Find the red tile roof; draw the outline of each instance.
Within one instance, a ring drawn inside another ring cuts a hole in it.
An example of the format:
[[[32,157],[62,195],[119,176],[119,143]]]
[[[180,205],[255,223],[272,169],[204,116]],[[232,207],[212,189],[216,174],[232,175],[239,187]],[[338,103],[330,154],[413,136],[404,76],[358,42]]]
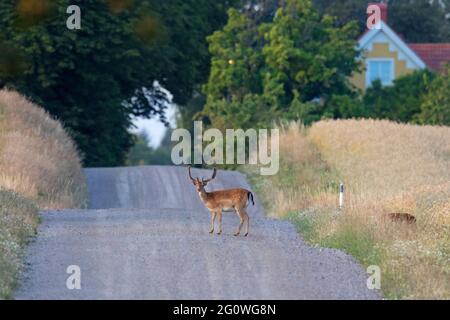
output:
[[[438,72],[442,72],[445,64],[450,62],[450,43],[410,43],[409,46],[424,62],[430,70]]]

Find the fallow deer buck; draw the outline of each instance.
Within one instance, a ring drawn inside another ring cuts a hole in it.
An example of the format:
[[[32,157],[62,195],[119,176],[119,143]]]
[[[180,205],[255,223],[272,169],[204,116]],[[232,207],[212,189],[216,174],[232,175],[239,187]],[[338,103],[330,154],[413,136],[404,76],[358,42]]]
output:
[[[239,217],[240,223],[236,232],[234,235],[238,236],[245,221],[247,224],[245,235],[247,237],[249,230],[249,218],[246,209],[251,199],[252,204],[255,205],[252,192],[245,189],[240,188],[223,190],[211,192],[207,192],[205,188],[208,183],[216,177],[217,170],[214,167],[212,178],[204,180],[206,179],[193,178],[191,172],[191,166],[188,167],[189,176],[196,189],[199,194],[201,200],[204,204],[211,212],[211,224],[210,233],[214,232],[215,219],[217,214],[219,224],[219,228],[217,234],[222,234],[221,215],[223,211],[235,211]]]

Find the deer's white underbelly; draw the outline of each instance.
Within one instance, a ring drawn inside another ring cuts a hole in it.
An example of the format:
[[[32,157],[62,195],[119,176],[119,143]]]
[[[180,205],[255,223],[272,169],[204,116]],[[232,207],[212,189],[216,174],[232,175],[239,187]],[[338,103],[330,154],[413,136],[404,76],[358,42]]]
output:
[[[233,212],[236,210],[232,207],[222,207],[220,208],[222,212]],[[216,209],[217,208],[206,207],[210,210]]]
[[[233,212],[235,211],[234,207],[230,206],[220,206],[221,211],[224,212]],[[206,207],[210,210],[217,209],[217,207],[211,207],[206,205]]]

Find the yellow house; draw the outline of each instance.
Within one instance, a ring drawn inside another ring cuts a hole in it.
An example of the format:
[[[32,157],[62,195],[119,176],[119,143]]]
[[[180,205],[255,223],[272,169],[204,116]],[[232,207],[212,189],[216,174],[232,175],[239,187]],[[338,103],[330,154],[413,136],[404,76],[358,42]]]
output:
[[[413,72],[413,71],[426,68],[427,66],[420,56],[409,47],[388,25],[385,21],[381,20],[373,29],[367,31],[362,35],[358,41],[358,47],[362,52],[361,61],[364,70],[360,73],[354,74],[351,81],[356,87],[364,91],[366,88],[370,87],[373,81],[380,80],[383,85],[391,85],[395,79]]]
[[[362,53],[360,59],[363,69],[361,73],[354,74],[350,80],[356,87],[364,91],[371,86],[373,81],[380,80],[383,85],[391,85],[395,79],[413,72],[413,71],[426,68],[435,72],[442,72],[446,63],[450,62],[450,43],[405,43],[403,39],[391,29],[387,23],[388,19],[388,6],[384,3],[369,3],[369,6],[378,6],[380,15],[380,21],[371,29],[366,31],[358,40],[358,48]]]

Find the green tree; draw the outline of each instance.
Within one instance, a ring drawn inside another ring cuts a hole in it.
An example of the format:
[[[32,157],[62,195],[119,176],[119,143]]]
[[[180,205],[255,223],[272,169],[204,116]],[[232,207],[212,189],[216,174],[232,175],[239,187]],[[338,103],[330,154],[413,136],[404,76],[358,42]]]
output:
[[[261,91],[261,85],[260,70],[264,63],[262,53],[261,55],[262,39],[257,27],[249,17],[235,9],[230,9],[228,13],[229,18],[227,23],[223,30],[217,31],[207,39],[210,44],[209,49],[212,56],[211,61],[211,69],[208,81],[204,88],[208,101],[224,99],[229,101],[233,98],[241,101],[246,94]]]
[[[308,125],[314,122],[321,120],[324,116],[323,111],[323,105],[317,102],[302,102],[299,95],[297,91],[294,91],[294,98],[291,103],[287,112],[283,114],[283,118],[289,121],[297,121],[300,119],[304,124]]]
[[[200,115],[206,124],[213,123],[215,127],[224,129],[228,124],[237,122],[248,125],[247,122],[252,122],[255,126],[259,121],[258,105],[259,107],[262,99],[254,100],[262,90],[261,70],[264,66],[264,58],[261,52],[263,38],[258,29],[258,25],[246,14],[231,8],[228,12],[228,21],[223,29],[213,33],[208,39],[211,56],[211,69],[208,81],[203,90],[206,97],[206,104]],[[239,111],[239,116],[235,113]]]
[[[313,0],[313,5],[318,11],[321,16],[327,14],[335,17],[335,25],[339,27],[343,26],[351,21],[356,21],[358,26],[359,32],[362,33],[366,27],[367,15],[366,11],[369,1],[363,0],[342,0],[338,1],[328,0]]]
[[[415,121],[422,124],[439,125],[443,125],[450,126],[450,64],[447,64],[446,73],[438,76],[430,83],[428,93],[424,97],[421,107],[421,112],[416,117]]]
[[[205,107],[201,115],[217,127],[232,126],[246,127],[267,126],[279,117],[292,117],[296,114],[303,114],[304,110],[299,113],[298,102],[302,105],[316,99],[322,100],[322,104],[316,108],[310,104],[304,105],[309,111],[314,110],[317,119],[323,115],[330,97],[335,94],[344,94],[351,91],[347,78],[358,66],[355,59],[358,53],[355,48],[357,31],[354,24],[348,24],[340,28],[334,28],[333,18],[329,16],[320,17],[308,0],[286,0],[278,9],[272,21],[265,23],[258,23],[246,12],[230,10],[228,24],[221,30],[216,32],[209,38],[212,60],[211,71],[208,82],[204,88],[206,99]],[[292,106],[296,111],[288,112]]]
[[[267,42],[263,49],[267,68],[264,74],[264,86],[267,92],[274,90],[273,95],[278,95],[280,105],[288,107],[294,96],[294,91],[299,93],[301,102],[319,98],[325,99],[325,104],[333,94],[350,92],[348,78],[358,67],[356,59],[358,53],[355,49],[357,33],[355,24],[351,23],[339,28],[334,27],[332,17],[326,15],[321,18],[313,7],[311,1],[301,0],[288,0],[285,5],[278,10],[272,23],[265,26],[266,31],[264,35]]]
[[[152,4],[160,14],[168,31],[168,36],[170,40],[170,50],[161,53],[170,57],[170,64],[167,65],[161,64],[164,72],[159,79],[163,84],[174,96],[174,102],[183,107],[201,90],[200,86],[206,82],[210,71],[210,54],[208,50],[207,36],[211,35],[214,31],[223,27],[227,20],[227,10],[232,7],[240,5],[241,0],[179,0],[159,1],[153,0]]]
[[[363,98],[363,103],[369,117],[380,118],[403,122],[410,122],[420,112],[424,97],[428,91],[428,83],[436,76],[432,72],[425,70],[423,71],[416,71],[409,75],[396,79],[392,86],[387,86],[383,87],[379,81],[375,82],[372,87],[368,88]]]
[[[367,89],[364,95],[354,93],[343,95],[333,95],[325,110],[322,115],[322,118],[361,118],[366,117],[370,118],[385,119],[407,123],[413,121],[421,111],[421,107],[429,90],[429,84],[437,75],[427,70],[421,70],[395,80],[392,86],[382,86],[381,81],[375,81],[370,88]],[[317,119],[317,110],[321,110],[317,105],[313,108],[309,108],[309,112],[304,119]]]
[[[360,95],[356,94],[350,94],[348,95],[333,95],[330,100],[326,113],[327,118],[339,119],[360,118],[369,117],[370,113],[366,107],[365,107]]]
[[[450,4],[448,0],[440,1],[418,0],[388,0],[388,18],[388,24],[408,42],[450,42],[450,20],[449,16],[450,8]],[[337,17],[336,22],[336,26],[341,26],[353,20],[357,21],[360,33],[362,34],[366,28],[367,16],[366,11],[369,1],[363,0],[313,0],[314,4],[320,14],[329,14]]]
[[[171,159],[171,155],[170,144],[166,145],[164,141],[158,148],[154,148],[150,146],[150,139],[145,131],[141,131],[133,137],[136,139],[135,143],[128,153],[127,158],[126,164],[131,166],[142,165],[168,165],[172,164]],[[167,131],[170,138],[170,132],[168,129]]]
[[[189,100],[197,87],[206,80],[209,70],[209,56],[205,37],[226,21],[226,10],[235,0],[181,0],[160,1],[152,0],[132,1],[126,0],[2,0],[0,4],[0,79],[6,86],[15,88],[45,108],[54,116],[60,119],[73,136],[84,155],[84,161],[87,166],[106,166],[122,164],[134,140],[129,131],[131,116],[162,117],[166,103],[166,96],[153,82],[158,81],[162,86],[172,92],[176,103],[182,104]],[[66,9],[71,3],[80,6],[82,14],[81,30],[67,30],[66,25],[67,16]]]
[[[389,23],[392,28],[409,42],[413,43],[424,42],[450,42],[450,18],[448,15],[449,10],[448,3],[438,1],[416,0],[389,0]]]

